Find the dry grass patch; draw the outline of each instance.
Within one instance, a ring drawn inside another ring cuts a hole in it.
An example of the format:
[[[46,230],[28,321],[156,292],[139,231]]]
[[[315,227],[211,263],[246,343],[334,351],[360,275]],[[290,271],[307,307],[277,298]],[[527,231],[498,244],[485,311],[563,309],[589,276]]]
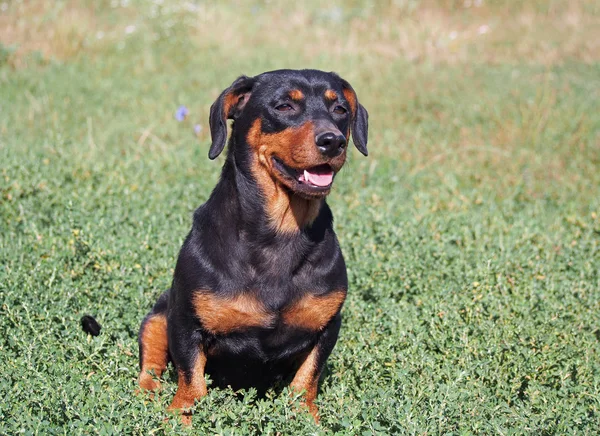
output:
[[[40,0],[36,1],[18,1],[5,4],[5,9],[0,14],[0,48],[8,46],[10,54],[7,59],[8,64],[15,68],[24,68],[28,55],[38,52],[43,60],[55,59],[62,60],[67,60],[76,56],[85,49],[89,52],[90,45],[103,39],[110,34],[111,27],[101,19],[95,8],[98,4],[82,1],[61,1]]]
[[[243,3],[230,7],[207,3],[198,8],[198,19],[195,26],[195,39],[201,47],[222,45],[224,50],[236,53],[249,47],[274,47],[294,53],[300,58],[356,56],[374,61],[402,59],[419,62],[442,63],[457,63],[476,62],[495,63],[522,61],[552,65],[572,58],[589,63],[600,60],[600,10],[585,1],[559,2],[562,7],[541,8],[535,2],[528,6],[526,2],[496,4],[485,2],[465,2],[459,7],[453,2],[399,2],[377,3],[373,6],[362,2],[329,4],[325,7],[309,8],[301,3],[294,4],[275,1],[263,7],[257,4],[246,8]],[[464,6],[473,3],[480,6]]]

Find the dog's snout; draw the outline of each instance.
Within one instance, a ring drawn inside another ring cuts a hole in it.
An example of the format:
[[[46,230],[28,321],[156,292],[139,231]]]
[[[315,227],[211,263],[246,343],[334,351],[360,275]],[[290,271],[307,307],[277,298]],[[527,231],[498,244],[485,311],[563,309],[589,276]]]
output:
[[[316,144],[320,152],[324,155],[328,157],[334,157],[340,155],[343,151],[346,146],[346,138],[341,134],[337,132],[328,131],[318,134],[315,139]]]

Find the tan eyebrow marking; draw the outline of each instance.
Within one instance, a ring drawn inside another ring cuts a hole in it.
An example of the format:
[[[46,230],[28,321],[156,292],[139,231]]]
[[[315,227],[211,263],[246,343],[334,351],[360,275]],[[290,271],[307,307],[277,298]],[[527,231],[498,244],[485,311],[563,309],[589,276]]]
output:
[[[330,89],[326,90],[324,94],[326,99],[331,100],[336,100],[338,96],[337,97],[337,93],[333,90]]]
[[[301,100],[304,98],[304,94],[299,89],[290,90],[288,94],[291,99],[295,101]]]

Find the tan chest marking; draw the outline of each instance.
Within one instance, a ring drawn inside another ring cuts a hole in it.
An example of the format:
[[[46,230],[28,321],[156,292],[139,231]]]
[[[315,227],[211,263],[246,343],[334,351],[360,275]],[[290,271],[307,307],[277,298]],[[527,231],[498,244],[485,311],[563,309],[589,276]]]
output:
[[[287,309],[285,311],[283,315],[283,320],[285,324],[296,327],[314,331],[322,330],[339,311],[345,299],[346,291],[340,290],[321,296],[317,296],[309,294],[303,297]]]
[[[216,334],[226,334],[238,330],[251,327],[269,327],[273,325],[276,319],[275,314],[267,312],[263,305],[251,295],[243,294],[237,296],[231,299],[219,298],[208,292],[199,291],[193,298],[193,303],[197,316],[199,317],[204,328],[211,333]]]

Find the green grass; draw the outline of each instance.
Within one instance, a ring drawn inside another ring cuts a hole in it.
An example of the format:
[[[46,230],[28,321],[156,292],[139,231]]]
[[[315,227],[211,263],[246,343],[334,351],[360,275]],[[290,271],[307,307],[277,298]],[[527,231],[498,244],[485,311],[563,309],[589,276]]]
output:
[[[179,3],[128,2],[124,8],[113,2],[40,2],[10,2],[0,16],[0,149],[0,411],[0,434],[154,434],[189,433],[173,420],[163,421],[176,387],[172,370],[165,376],[164,389],[154,400],[134,394],[138,369],[136,336],[140,321],[161,291],[169,286],[177,252],[191,224],[191,212],[206,199],[217,179],[222,161],[209,162],[208,108],[220,91],[238,76],[281,67],[334,69],[352,83],[370,114],[370,156],[365,159],[354,150],[329,199],[336,219],[336,228],[348,265],[350,285],[343,326],[317,397],[323,423],[316,427],[308,414],[296,413],[287,393],[259,400],[248,394],[241,400],[228,390],[212,390],[196,407],[193,432],[225,434],[524,434],[597,434],[600,430],[600,102],[600,10],[596,2],[576,1],[487,2],[467,8],[463,2],[338,2],[320,9],[317,1],[289,10],[289,2],[249,2],[218,6],[202,3],[192,12]],[[99,338],[83,334],[78,320],[89,312],[104,326]],[[190,107],[190,119],[178,124],[172,115],[180,103]],[[197,138],[192,131],[197,122],[204,128]]]

